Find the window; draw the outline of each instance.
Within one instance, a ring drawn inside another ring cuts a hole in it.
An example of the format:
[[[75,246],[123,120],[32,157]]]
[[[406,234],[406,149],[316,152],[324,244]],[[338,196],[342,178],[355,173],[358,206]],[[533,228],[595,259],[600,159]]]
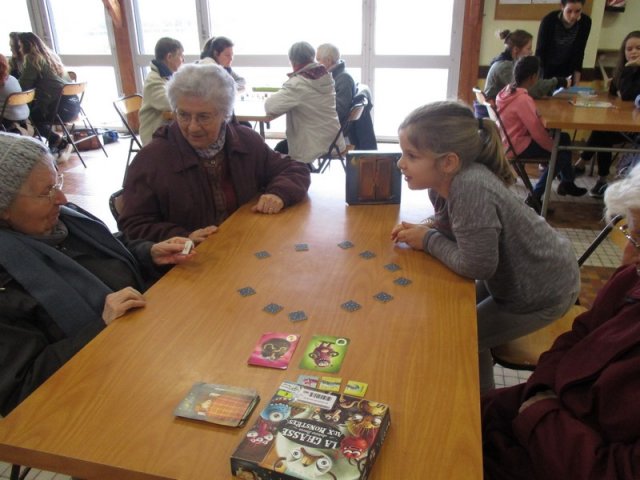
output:
[[[192,55],[199,54],[200,50],[196,9],[196,3],[192,0],[177,2],[173,0],[136,0],[134,3],[137,16],[139,51],[144,54],[153,55],[156,42],[163,37],[169,37],[180,41],[184,48],[185,52]]]
[[[105,15],[102,2],[88,2],[84,0],[48,0],[51,8],[50,17],[51,21],[54,26],[56,49],[60,54],[89,55],[110,55],[111,52],[105,19]],[[78,21],[80,12],[82,13],[82,21]]]
[[[9,15],[6,10],[0,17],[0,52],[8,58],[11,54],[9,46],[9,33],[15,31],[19,32],[26,31],[32,31],[32,28],[26,1],[13,0],[10,7],[11,11]],[[9,5],[4,5],[5,10],[9,8]]]

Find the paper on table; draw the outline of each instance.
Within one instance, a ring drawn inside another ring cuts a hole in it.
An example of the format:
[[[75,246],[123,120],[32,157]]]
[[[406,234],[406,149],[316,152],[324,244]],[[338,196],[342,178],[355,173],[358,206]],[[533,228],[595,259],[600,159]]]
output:
[[[611,102],[603,101],[593,101],[586,99],[578,99],[570,101],[571,104],[577,107],[601,108],[610,108],[614,106]]]

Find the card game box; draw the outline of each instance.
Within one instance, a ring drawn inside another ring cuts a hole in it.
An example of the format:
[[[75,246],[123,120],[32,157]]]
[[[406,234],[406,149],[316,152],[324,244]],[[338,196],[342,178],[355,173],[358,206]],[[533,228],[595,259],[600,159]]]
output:
[[[346,201],[349,205],[366,204],[399,204],[401,200],[402,175],[396,164],[402,155],[398,152],[390,152],[354,150],[347,153],[346,162]]]
[[[390,424],[390,413],[387,405],[357,397],[324,392],[292,382],[285,381],[280,386],[253,426],[249,429],[231,457],[231,473],[238,478],[256,480],[304,479],[327,480],[346,480],[367,479],[381,448]]]

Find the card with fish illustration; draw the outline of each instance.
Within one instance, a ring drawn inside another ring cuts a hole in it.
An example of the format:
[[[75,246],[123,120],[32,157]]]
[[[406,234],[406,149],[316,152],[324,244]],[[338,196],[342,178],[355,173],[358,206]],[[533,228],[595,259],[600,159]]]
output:
[[[300,363],[299,368],[308,370],[312,370],[329,373],[334,373],[339,372],[350,342],[349,338],[324,335],[314,335],[308,344],[304,352]]]
[[[269,332],[263,334],[255,346],[251,355],[249,358],[248,363],[252,365],[281,369],[286,369],[297,346],[300,337],[298,334]]]

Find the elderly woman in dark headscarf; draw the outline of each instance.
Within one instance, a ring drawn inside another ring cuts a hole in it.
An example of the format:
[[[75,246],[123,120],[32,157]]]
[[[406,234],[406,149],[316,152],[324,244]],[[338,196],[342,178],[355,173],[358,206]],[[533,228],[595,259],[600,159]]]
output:
[[[174,235],[188,236],[197,244],[214,232],[220,224],[242,205],[255,200],[254,211],[266,214],[274,214],[304,198],[310,183],[310,175],[307,166],[272,150],[258,133],[237,123],[232,116],[235,96],[235,83],[222,67],[213,65],[183,65],[173,76],[168,85],[168,94],[175,120],[172,124],[157,130],[151,142],[140,151],[128,170],[123,193],[124,206],[118,222],[119,228],[132,238],[141,238],[158,241]]]
[[[32,138],[2,133],[0,137],[0,340],[0,414],[5,415],[75,354],[107,325],[131,309],[145,306],[145,300],[142,294],[149,278],[159,274],[155,266],[185,262],[192,255],[181,255],[186,238],[176,238],[157,244],[141,241],[124,244],[112,235],[103,223],[77,206],[68,203],[62,190],[63,176],[56,171],[51,155],[43,144]]]

